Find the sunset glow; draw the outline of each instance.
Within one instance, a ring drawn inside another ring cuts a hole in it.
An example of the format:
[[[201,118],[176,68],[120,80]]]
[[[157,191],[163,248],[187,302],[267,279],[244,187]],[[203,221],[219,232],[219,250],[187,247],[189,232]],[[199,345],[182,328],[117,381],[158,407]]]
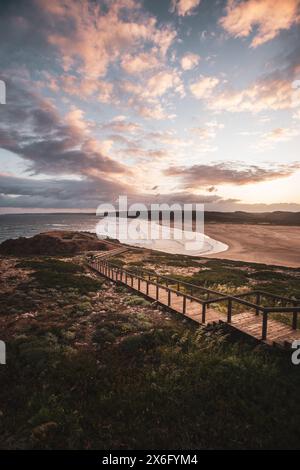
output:
[[[1,79],[6,85],[6,104],[0,104],[0,210],[4,212],[35,209],[94,210],[99,203],[114,201],[119,194],[126,194],[132,200],[147,202],[154,200],[204,203],[207,210],[246,210],[251,211],[300,210],[300,164],[299,159],[300,137],[300,0],[230,0],[226,1],[188,0],[139,1],[135,0],[53,0],[1,1]]]

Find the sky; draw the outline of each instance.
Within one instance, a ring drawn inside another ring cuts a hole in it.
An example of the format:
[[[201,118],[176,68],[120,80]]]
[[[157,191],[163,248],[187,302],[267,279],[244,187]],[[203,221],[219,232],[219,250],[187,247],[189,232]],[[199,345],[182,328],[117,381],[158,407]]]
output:
[[[115,202],[119,195],[128,195],[129,201],[145,203],[204,203],[206,210],[229,211],[244,210],[249,211],[300,210],[300,0],[8,0],[0,0],[0,78],[6,86],[6,104],[0,104],[0,212],[69,210],[93,211],[103,202]]]

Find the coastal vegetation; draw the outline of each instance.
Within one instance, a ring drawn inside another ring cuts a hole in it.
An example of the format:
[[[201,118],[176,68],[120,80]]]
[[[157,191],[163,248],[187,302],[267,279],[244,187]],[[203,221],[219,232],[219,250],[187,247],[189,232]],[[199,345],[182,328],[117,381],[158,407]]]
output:
[[[88,270],[81,255],[67,258],[38,256],[22,258],[13,257],[0,259],[1,269],[0,335],[7,345],[7,366],[1,366],[0,415],[1,448],[17,449],[128,449],[274,448],[297,448],[300,444],[298,391],[300,384],[300,369],[292,365],[289,353],[269,349],[229,333],[225,327],[199,327],[180,316],[173,316],[156,305],[137,296],[123,286],[114,285]],[[192,261],[191,267],[186,257],[151,254],[142,251],[119,256],[122,262],[140,268],[142,264],[154,270],[166,271],[190,280],[215,287],[224,286],[239,289],[250,282],[264,281],[271,284],[270,272],[275,273],[278,268],[210,260]],[[278,281],[283,287],[289,276],[299,276],[298,270],[278,270]],[[172,257],[172,265],[167,264]]]
[[[131,256],[127,254],[120,255],[116,261],[114,258],[113,262],[125,267],[136,272],[146,267],[148,271],[158,274],[171,276],[176,279],[223,292],[234,293],[240,293],[247,289],[258,289],[288,297],[300,298],[300,268],[293,268],[255,263],[217,259],[201,258],[193,258],[183,255],[175,255],[145,250],[137,254],[135,253]]]

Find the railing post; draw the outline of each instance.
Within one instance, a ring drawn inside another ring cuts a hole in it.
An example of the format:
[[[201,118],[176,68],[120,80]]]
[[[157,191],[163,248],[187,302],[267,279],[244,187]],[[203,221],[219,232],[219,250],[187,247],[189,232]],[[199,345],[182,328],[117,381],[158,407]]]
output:
[[[204,302],[202,305],[202,323],[205,323],[206,319],[206,305]]]
[[[159,286],[157,283],[156,288],[156,300],[158,300],[159,296]]]
[[[263,313],[262,328],[262,340],[266,340],[267,338],[267,324],[268,318],[268,314],[264,309]]]
[[[298,313],[297,311],[293,313],[292,327],[293,329],[297,329],[297,321]]]
[[[170,308],[171,304],[171,291],[172,290],[168,289],[168,305]]]
[[[232,315],[232,299],[228,299],[228,305],[227,318],[227,322],[230,323],[231,323]]]
[[[149,295],[149,282],[150,281],[146,280],[146,295]]]
[[[184,294],[183,299],[183,313],[185,316],[186,312],[186,297]]]
[[[180,291],[180,284],[181,283],[177,282],[177,290]]]
[[[260,305],[261,297],[260,293],[257,293],[256,296],[256,304],[259,305]],[[256,308],[256,315],[259,315],[259,308]]]
[[[138,289],[140,292],[140,276],[138,279]]]
[[[131,287],[133,287],[133,275],[131,275]]]

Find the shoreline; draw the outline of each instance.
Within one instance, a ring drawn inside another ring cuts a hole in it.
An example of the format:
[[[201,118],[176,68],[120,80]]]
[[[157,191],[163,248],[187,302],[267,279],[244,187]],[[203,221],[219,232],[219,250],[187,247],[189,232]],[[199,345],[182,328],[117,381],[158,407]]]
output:
[[[202,251],[198,250],[185,250],[184,244],[184,240],[166,240],[161,240],[161,246],[155,245],[156,239],[152,245],[148,243],[143,248],[139,242],[135,245],[128,243],[132,246],[163,252],[168,254],[179,255],[183,254],[191,257],[195,257],[213,259],[211,258],[254,263],[295,268],[300,268],[300,226],[266,225],[257,225],[229,223],[205,223],[206,247]],[[34,230],[32,226],[30,230],[26,231],[23,235],[17,234],[27,239],[35,235],[51,231],[51,227],[47,230]],[[96,236],[95,231],[88,227],[79,229],[74,227],[70,227],[71,232],[90,233]],[[5,239],[16,240],[17,237],[10,236]],[[170,241],[174,244],[170,250]],[[123,239],[120,243],[127,243]]]
[[[115,225],[115,218],[109,218],[103,219],[97,226],[96,235],[103,235],[118,239],[120,243],[138,248],[143,248],[157,251],[172,255],[184,255],[192,257],[202,257],[219,253],[228,250],[228,245],[217,239],[206,234],[200,234],[199,240],[194,241],[194,232],[191,230],[184,230],[173,226],[170,228],[159,223],[154,223],[151,227],[151,222],[144,220],[139,220],[139,229],[130,229],[127,224],[128,219],[124,219],[127,223],[121,224],[119,219],[117,225]],[[129,238],[121,238],[131,234],[135,237]]]

